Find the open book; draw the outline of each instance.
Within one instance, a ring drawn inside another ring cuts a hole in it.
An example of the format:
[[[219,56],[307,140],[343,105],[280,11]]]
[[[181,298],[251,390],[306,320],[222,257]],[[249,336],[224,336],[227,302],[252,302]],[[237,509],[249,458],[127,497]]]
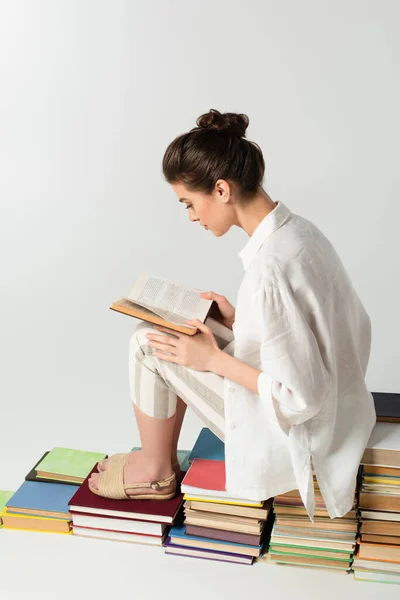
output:
[[[197,332],[197,328],[184,323],[185,319],[199,319],[203,324],[209,315],[218,320],[222,317],[216,302],[201,298],[199,290],[187,288],[165,279],[142,272],[127,297],[123,297],[111,305],[111,309],[136,318],[163,326],[186,334],[193,335]]]

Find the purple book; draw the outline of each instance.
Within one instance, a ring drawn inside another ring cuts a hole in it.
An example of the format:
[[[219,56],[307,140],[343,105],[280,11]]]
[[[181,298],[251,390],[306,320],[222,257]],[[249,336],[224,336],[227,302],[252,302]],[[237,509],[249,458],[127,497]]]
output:
[[[165,552],[167,554],[212,560],[216,560],[220,562],[225,562],[241,564],[252,565],[254,558],[250,556],[241,555],[237,554],[206,549],[189,547],[172,544],[169,536],[164,542]]]
[[[188,524],[186,524],[186,534],[201,537],[210,538],[218,540],[242,544],[252,545],[256,546],[260,544],[261,534],[257,535],[247,534],[238,532],[234,532]]]

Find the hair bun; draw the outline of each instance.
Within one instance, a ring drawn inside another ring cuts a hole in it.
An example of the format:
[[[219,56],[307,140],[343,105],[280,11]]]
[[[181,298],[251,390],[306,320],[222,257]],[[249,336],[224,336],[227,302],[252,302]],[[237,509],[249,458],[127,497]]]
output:
[[[199,128],[216,131],[234,136],[243,137],[249,124],[249,119],[247,115],[235,113],[221,113],[214,109],[210,109],[210,111],[200,116],[196,122]]]

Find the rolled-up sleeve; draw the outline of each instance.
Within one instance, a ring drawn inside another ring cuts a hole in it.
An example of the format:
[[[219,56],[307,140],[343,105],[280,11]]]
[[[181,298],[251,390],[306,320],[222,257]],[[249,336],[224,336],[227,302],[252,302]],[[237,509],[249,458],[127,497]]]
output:
[[[277,264],[268,273],[262,276],[260,282],[260,303],[262,326],[260,351],[262,370],[257,381],[258,393],[267,417],[277,421],[284,432],[288,435],[291,428],[308,420],[317,414],[329,389],[330,383],[330,376],[323,361],[317,340],[295,298],[286,277]]]

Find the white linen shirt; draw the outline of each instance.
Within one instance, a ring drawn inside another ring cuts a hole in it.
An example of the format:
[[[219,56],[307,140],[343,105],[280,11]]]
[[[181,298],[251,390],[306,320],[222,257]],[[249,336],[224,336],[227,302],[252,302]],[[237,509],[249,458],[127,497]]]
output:
[[[317,227],[304,218],[290,211],[281,201],[259,224],[239,254],[246,270],[237,295],[235,322],[233,327],[234,339],[225,350],[237,359],[262,371],[257,380],[258,394],[224,377],[226,488],[231,496],[237,495],[255,500],[263,500],[297,488],[309,515],[312,520],[315,508],[313,478],[314,471],[330,518],[343,516],[352,508],[358,469],[363,452],[376,421],[373,397],[366,387],[365,376],[371,348],[371,322],[338,255],[329,241]]]

